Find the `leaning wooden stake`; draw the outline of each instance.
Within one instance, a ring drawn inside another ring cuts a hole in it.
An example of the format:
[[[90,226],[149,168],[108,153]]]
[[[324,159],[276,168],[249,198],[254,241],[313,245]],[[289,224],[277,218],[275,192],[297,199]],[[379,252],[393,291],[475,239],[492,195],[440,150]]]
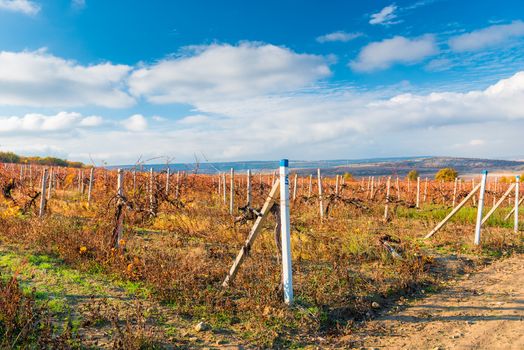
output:
[[[295,173],[294,178],[293,195],[293,201],[297,200],[296,199],[297,193],[298,179],[298,175],[299,174]]]
[[[460,209],[472,198],[479,189],[481,185],[482,184],[478,184],[452,211],[429,233],[424,237],[426,239],[431,237],[443,227]]]
[[[235,278],[239,268],[249,253],[253,244],[255,240],[258,236],[262,228],[263,223],[267,217],[271,209],[275,202],[276,197],[280,187],[280,183],[275,181],[269,195],[266,200],[258,217],[249,234],[244,244],[240,250],[228,274],[222,284],[223,287],[228,287],[232,283]]]
[[[514,215],[515,207],[514,205],[513,207],[508,214],[504,217],[504,221],[506,221],[510,218],[513,213]],[[524,201],[524,197],[522,198],[520,198],[519,202],[518,200],[518,205],[517,207],[521,205]]]
[[[119,248],[122,237],[123,229],[123,224],[125,203],[123,186],[124,182],[124,174],[123,169],[118,169],[117,174],[117,197],[116,220],[116,225],[113,231],[112,244],[115,248]]]
[[[39,217],[43,216],[45,212],[46,200],[47,177],[48,173],[48,170],[47,168],[43,170],[42,178],[41,195],[40,205],[39,212]]]
[[[482,224],[484,224],[489,218],[503,202],[509,195],[514,187],[515,187],[515,184],[513,182],[507,190],[499,200],[491,209],[485,216],[482,220]]]

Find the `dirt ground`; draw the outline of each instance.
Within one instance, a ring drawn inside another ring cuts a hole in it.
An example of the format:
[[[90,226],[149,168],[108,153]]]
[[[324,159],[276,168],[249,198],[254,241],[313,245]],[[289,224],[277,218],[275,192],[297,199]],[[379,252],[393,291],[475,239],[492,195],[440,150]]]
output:
[[[347,346],[368,349],[524,349],[524,255],[518,255],[496,262],[480,271],[470,275],[466,275],[442,291],[416,301],[401,311],[385,315],[367,323],[363,329],[353,336]]]

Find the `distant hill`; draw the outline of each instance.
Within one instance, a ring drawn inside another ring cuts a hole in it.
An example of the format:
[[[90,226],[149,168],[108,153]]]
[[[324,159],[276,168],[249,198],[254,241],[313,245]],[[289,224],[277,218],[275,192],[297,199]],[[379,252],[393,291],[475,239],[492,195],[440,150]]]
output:
[[[348,172],[356,176],[368,176],[373,175],[377,176],[394,175],[405,176],[411,169],[416,169],[421,176],[432,176],[442,168],[451,167],[458,171],[461,174],[466,174],[479,173],[483,170],[487,170],[490,172],[524,172],[524,162],[520,161],[467,158],[439,157],[424,157],[426,158],[409,159],[393,161],[376,162],[372,163],[352,164],[348,166],[341,166],[323,169],[323,174],[330,175],[341,174]],[[304,170],[305,174],[311,171]]]
[[[318,167],[326,177],[348,172],[356,176],[375,176],[394,175],[405,176],[411,169],[417,169],[422,176],[433,176],[440,168],[450,167],[454,168],[461,174],[478,173],[485,169],[491,172],[524,172],[524,161],[519,161],[444,157],[401,157],[397,158],[380,158],[349,160],[296,161],[290,160],[290,171],[304,175],[315,174]],[[277,161],[241,161],[239,162],[230,162],[169,164],[170,172],[182,171],[193,173],[200,173],[211,174],[223,172],[229,172],[232,167],[237,172],[243,173],[249,168],[255,173],[261,172],[265,173],[277,170],[279,165]],[[163,171],[167,168],[166,164],[141,165],[140,170],[148,170],[152,168],[156,171]],[[133,169],[134,165],[110,166],[109,168],[122,168]]]

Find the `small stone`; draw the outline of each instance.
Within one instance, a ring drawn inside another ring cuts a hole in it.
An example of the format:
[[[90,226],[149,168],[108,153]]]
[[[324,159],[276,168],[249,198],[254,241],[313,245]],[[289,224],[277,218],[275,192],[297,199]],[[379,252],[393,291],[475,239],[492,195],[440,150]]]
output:
[[[195,327],[195,331],[199,332],[209,330],[209,328],[210,328],[208,324],[204,322],[199,322]]]
[[[371,307],[374,309],[379,309],[381,307],[379,303],[375,302],[372,302]]]

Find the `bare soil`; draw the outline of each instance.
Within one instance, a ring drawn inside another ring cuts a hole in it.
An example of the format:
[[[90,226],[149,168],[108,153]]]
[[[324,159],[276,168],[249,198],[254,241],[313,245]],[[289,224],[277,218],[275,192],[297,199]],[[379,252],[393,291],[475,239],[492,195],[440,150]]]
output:
[[[391,312],[365,324],[361,329],[345,339],[346,344],[337,344],[342,347],[353,347],[371,349],[524,349],[524,255],[516,255],[510,258],[498,261],[473,274],[468,274],[437,293],[415,301],[399,312]]]

